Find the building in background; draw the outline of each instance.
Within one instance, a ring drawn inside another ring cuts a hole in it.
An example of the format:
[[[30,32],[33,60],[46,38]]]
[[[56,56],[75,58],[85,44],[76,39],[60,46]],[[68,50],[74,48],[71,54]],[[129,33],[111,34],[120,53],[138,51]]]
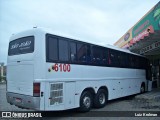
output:
[[[129,49],[132,52],[140,54],[145,56],[150,59],[151,67],[150,69],[149,67],[151,74],[151,78],[153,82],[153,87],[160,87],[160,2],[159,2],[147,13],[131,28],[113,45],[120,47],[121,48]]]

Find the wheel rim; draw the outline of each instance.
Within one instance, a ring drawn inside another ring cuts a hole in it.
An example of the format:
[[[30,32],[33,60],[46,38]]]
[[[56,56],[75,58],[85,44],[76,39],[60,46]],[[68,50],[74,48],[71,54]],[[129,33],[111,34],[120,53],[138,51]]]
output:
[[[84,96],[83,103],[86,108],[89,108],[91,104],[91,100],[90,97],[86,96],[85,98]]]
[[[104,104],[106,100],[105,98],[105,94],[103,93],[102,92],[99,96],[99,102],[100,104]]]

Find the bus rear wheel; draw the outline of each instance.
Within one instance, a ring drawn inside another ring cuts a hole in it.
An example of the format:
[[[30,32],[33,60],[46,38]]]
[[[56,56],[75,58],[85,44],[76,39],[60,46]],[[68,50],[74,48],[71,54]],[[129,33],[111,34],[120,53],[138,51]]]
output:
[[[101,108],[105,106],[107,101],[107,91],[103,89],[102,89],[98,90],[98,91],[94,98],[94,107],[97,108]]]
[[[79,111],[82,112],[86,112],[90,111],[91,107],[92,109],[93,99],[92,94],[88,91],[84,91],[81,96],[80,100],[80,104]]]

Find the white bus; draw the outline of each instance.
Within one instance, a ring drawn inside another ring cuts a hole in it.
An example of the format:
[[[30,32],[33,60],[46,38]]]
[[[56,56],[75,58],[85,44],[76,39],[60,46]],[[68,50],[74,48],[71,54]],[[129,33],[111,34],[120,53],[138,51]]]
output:
[[[11,36],[9,45],[7,63],[7,91],[6,95],[8,103],[16,106],[22,108],[48,111],[49,110],[56,111],[77,108],[81,111],[87,112],[93,107],[100,108],[105,106],[108,100],[110,100],[143,92],[147,91],[147,79],[146,75],[147,63],[147,59],[139,55],[137,55],[126,50],[112,47],[113,46],[103,46],[69,38],[56,35],[53,34],[53,32],[38,28],[34,28],[31,30],[25,31]]]

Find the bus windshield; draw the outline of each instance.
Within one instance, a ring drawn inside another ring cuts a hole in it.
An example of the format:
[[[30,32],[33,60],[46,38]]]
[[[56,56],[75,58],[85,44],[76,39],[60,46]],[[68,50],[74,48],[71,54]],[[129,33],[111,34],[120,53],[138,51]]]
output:
[[[29,36],[27,37],[19,38],[10,42],[9,45],[8,55],[10,56],[15,55],[23,54],[30,53],[34,52],[34,36]]]

